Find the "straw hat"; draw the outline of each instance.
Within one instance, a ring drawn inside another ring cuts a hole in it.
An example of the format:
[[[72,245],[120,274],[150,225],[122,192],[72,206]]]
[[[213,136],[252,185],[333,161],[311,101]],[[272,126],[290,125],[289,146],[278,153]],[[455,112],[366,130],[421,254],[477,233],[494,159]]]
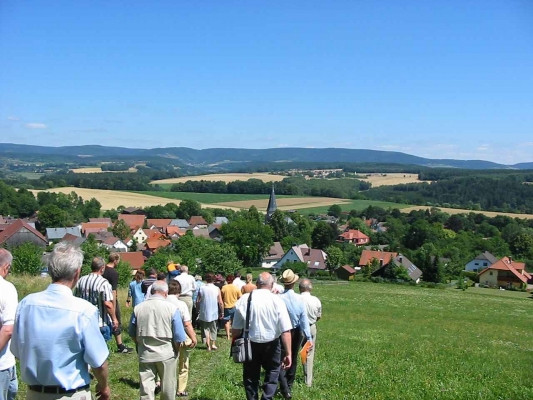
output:
[[[280,280],[283,284],[288,285],[296,283],[299,279],[299,276],[292,271],[291,269],[288,269],[283,272]]]

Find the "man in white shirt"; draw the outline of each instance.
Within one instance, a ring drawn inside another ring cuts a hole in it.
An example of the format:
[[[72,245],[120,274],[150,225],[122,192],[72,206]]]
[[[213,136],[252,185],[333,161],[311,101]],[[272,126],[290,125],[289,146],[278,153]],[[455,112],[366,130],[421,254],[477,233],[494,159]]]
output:
[[[10,270],[12,261],[12,256],[10,252],[0,247],[0,400],[14,400],[18,390],[18,384],[15,363],[15,357],[11,352],[9,346],[12,334],[18,300],[18,295],[16,289],[13,284],[4,279],[8,274]]]
[[[190,315],[192,315],[193,302],[192,297],[194,292],[196,288],[196,282],[194,277],[188,274],[188,266],[184,265],[181,265],[180,269],[182,273],[173,279],[177,280],[181,286],[181,293],[179,297],[180,300],[184,301],[187,305]]]
[[[303,364],[305,382],[308,387],[312,387],[313,372],[314,356],[316,345],[316,338],[317,334],[316,323],[321,317],[322,313],[322,308],[320,300],[316,297],[311,295],[312,288],[312,282],[308,279],[303,279],[299,284],[299,290],[306,309],[307,315],[309,321],[313,345],[309,351],[307,357],[307,362]]]
[[[241,278],[241,273],[237,271],[235,274],[235,277],[233,281],[233,285],[237,286],[237,288],[238,288],[240,292],[242,288],[245,284],[245,283]]]
[[[252,361],[243,363],[243,381],[247,400],[258,400],[259,384],[262,367],[265,371],[262,400],[269,400],[273,398],[276,392],[280,368],[289,368],[291,364],[291,339],[290,332],[292,325],[285,304],[281,298],[271,292],[274,281],[272,275],[267,272],[262,272],[257,279],[257,289],[242,296],[236,304],[236,310],[231,334],[234,339],[240,337],[245,327],[248,298],[252,295],[250,309],[249,335],[252,349]],[[286,356],[281,361],[281,342],[284,348]]]

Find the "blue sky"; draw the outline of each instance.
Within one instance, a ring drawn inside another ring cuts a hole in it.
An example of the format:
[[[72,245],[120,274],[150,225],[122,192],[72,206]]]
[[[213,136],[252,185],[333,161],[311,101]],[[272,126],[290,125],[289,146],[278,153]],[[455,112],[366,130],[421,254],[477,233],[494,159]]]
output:
[[[400,151],[429,158],[481,159],[510,164],[533,161],[533,2],[529,0],[445,0],[225,1],[111,1],[0,0],[0,142],[56,146],[90,144],[144,148],[184,146],[198,149],[214,147],[260,148],[291,147],[338,147]]]

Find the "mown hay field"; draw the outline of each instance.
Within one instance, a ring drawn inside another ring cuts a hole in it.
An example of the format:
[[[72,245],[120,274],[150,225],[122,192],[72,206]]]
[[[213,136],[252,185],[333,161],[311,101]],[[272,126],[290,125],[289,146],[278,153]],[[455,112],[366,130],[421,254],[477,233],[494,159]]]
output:
[[[464,291],[451,288],[437,289],[387,284],[329,281],[316,281],[314,293],[323,303],[323,317],[317,324],[318,330],[313,387],[309,388],[304,384],[302,369],[298,368],[293,394],[296,399],[317,400],[402,399],[406,400],[433,399],[451,400],[464,399],[494,400],[499,399],[528,400],[533,398],[533,329],[532,297],[530,293],[471,288]],[[218,351],[208,353],[202,343],[191,353],[189,389],[190,400],[240,400],[244,398],[241,366],[233,363],[229,357],[229,343],[219,330]],[[109,345],[112,352],[109,359],[110,381],[113,400],[131,400],[139,397],[138,359],[135,353],[127,355],[115,354],[116,344],[110,340]],[[9,277],[19,289],[19,297],[46,287],[42,278]],[[132,308],[123,308],[123,321],[128,321]],[[119,300],[123,306],[127,290],[119,289]],[[21,382],[19,398],[24,398],[26,385]],[[123,333],[125,344],[134,346],[128,334]]]
[[[513,218],[529,219],[533,219],[533,214],[528,214],[508,213],[504,212],[482,211],[478,211],[463,209],[458,209],[441,207],[437,207],[440,211],[450,214],[467,214],[472,212],[485,215],[491,218],[500,215],[507,216]],[[427,210],[433,208],[428,206],[409,206],[401,210],[407,213],[413,210]]]
[[[417,174],[399,173],[371,173],[367,174],[360,174],[367,177],[360,179],[368,182],[372,183],[372,187],[376,187],[389,185],[393,185],[413,183],[429,182],[431,181],[420,181]]]
[[[212,174],[193,176],[188,176],[176,178],[172,178],[152,181],[151,184],[166,184],[183,183],[189,181],[221,181],[228,183],[234,181],[246,181],[250,179],[258,179],[264,182],[278,182],[284,179],[287,176],[278,175],[274,175],[266,173],[228,173],[224,174]]]
[[[284,197],[284,198],[276,198],[277,208],[282,210],[301,209],[317,207],[328,207],[334,204],[347,204],[351,202],[350,200],[346,200],[326,197]],[[217,203],[216,205],[222,208],[229,207],[235,207],[243,209],[247,209],[254,205],[259,211],[265,211],[268,206],[268,198],[258,200],[249,200]]]
[[[109,173],[107,172],[115,173],[119,173],[128,172],[133,173],[138,171],[135,167],[131,167],[126,171],[104,171],[99,167],[84,167],[82,168],[78,168],[69,170],[75,173]]]

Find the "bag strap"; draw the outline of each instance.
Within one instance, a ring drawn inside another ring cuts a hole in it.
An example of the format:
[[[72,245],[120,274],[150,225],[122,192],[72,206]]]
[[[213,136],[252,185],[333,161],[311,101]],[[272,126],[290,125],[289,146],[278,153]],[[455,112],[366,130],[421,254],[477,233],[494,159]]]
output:
[[[249,327],[251,308],[251,304],[252,292],[250,292],[250,293],[247,304],[246,320],[245,325],[243,336],[243,338],[247,338],[249,333]]]

